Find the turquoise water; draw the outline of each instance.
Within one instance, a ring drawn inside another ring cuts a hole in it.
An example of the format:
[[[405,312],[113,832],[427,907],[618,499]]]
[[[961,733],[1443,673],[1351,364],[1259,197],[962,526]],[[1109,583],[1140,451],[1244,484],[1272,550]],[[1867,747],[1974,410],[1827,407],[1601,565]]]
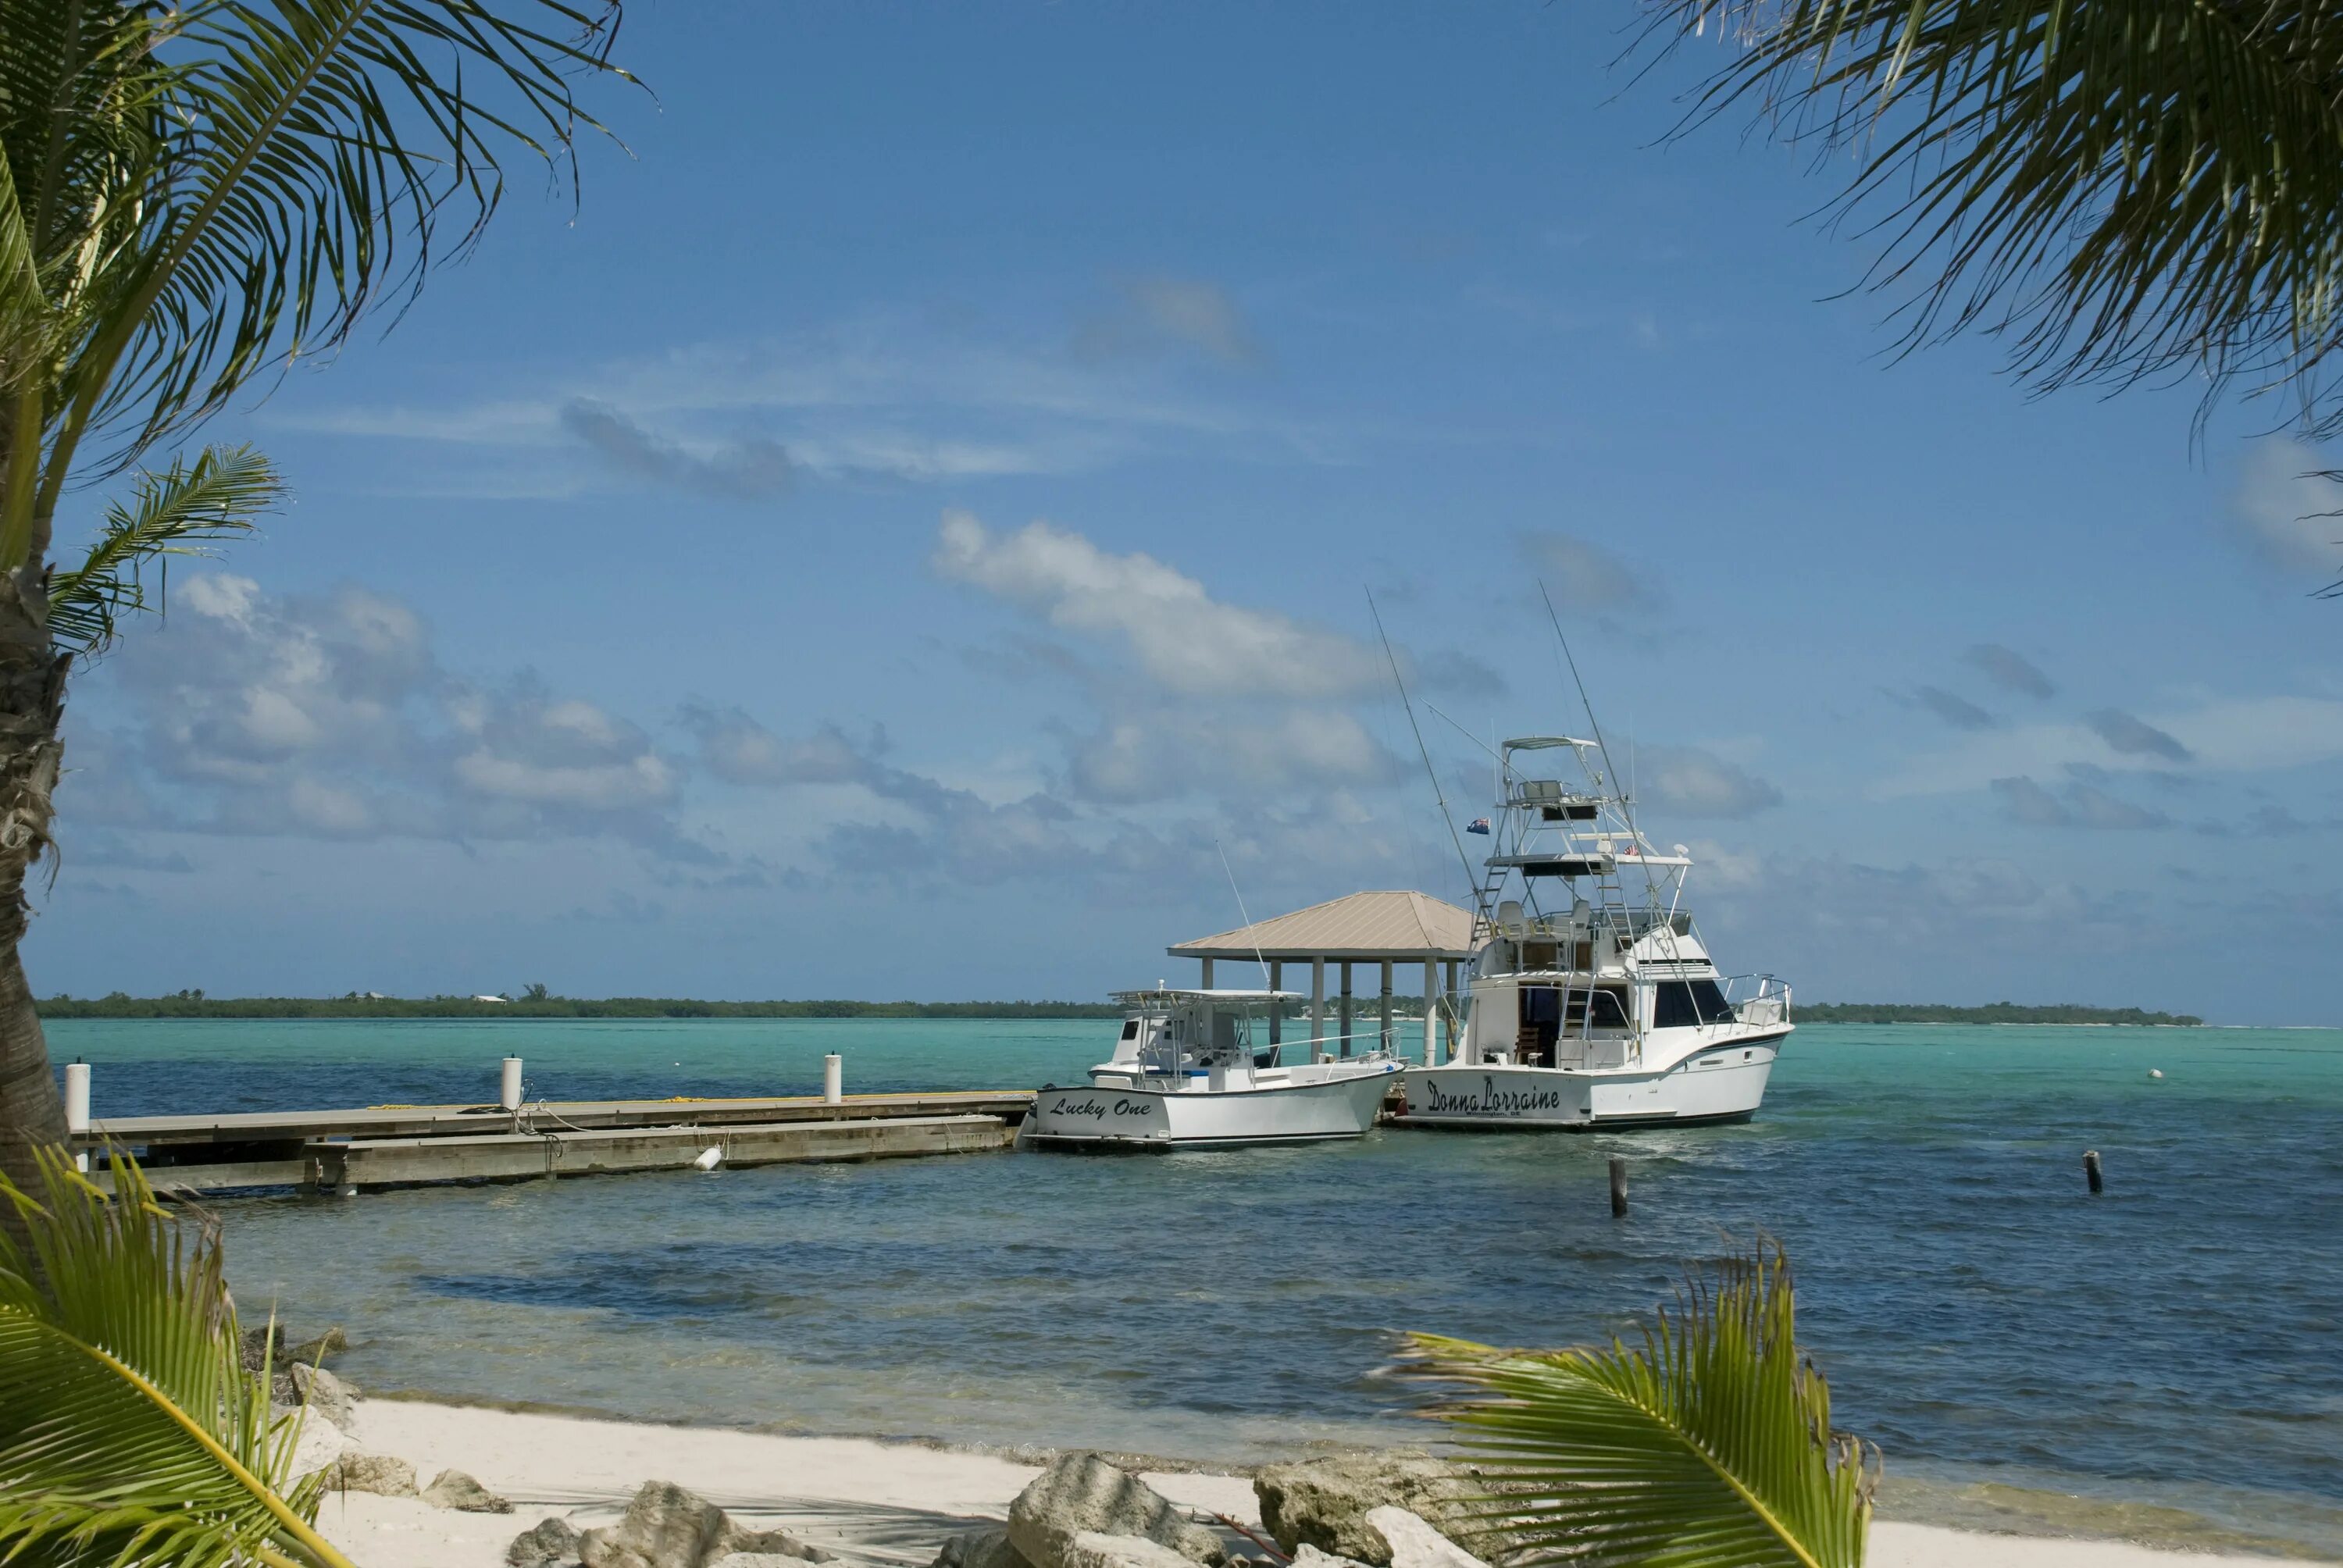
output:
[[[2343,1031],[1833,1027],[1795,1035],[1760,1118],[1748,1126],[1581,1138],[1382,1131],[1355,1145],[1112,1160],[1033,1153],[226,1203],[232,1274],[248,1312],[274,1300],[297,1326],[337,1320],[355,1330],[345,1370],[361,1384],[666,1418],[989,1442],[1072,1443],[1240,1461],[1323,1440],[1423,1440],[1412,1390],[1385,1374],[1394,1331],[1423,1327],[1513,1343],[1558,1344],[1609,1334],[1667,1293],[1683,1263],[1762,1228],[1785,1241],[1799,1270],[1801,1334],[1831,1380],[1837,1419],[1882,1444],[1892,1473],[1944,1498],[1986,1482],[2184,1509],[2216,1526],[2343,1553]],[[807,1092],[828,1050],[844,1053],[850,1091],[1064,1082],[1101,1053],[1109,1024],[857,1020],[561,1022],[58,1022],[53,1050],[93,1061],[97,1113],[486,1100],[507,1051],[525,1056],[533,1095]],[[1632,1161],[1633,1212],[1608,1215],[1604,1161]],[[2108,1191],[2085,1195],[2084,1149],[2103,1152]]]

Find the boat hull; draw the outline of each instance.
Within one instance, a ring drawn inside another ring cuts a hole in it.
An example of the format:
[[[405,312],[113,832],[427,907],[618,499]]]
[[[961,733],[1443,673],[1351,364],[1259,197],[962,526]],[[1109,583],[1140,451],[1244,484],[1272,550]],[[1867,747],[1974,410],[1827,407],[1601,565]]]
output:
[[[1665,1070],[1573,1069],[1495,1065],[1409,1068],[1403,1077],[1407,1108],[1397,1120],[1403,1125],[1432,1128],[1567,1131],[1748,1121],[1758,1111],[1783,1036],[1737,1038],[1695,1052]]]
[[[1039,1093],[1025,1127],[1025,1140],[1038,1146],[1141,1151],[1313,1141],[1360,1137],[1372,1127],[1389,1091],[1401,1078],[1396,1062],[1387,1070],[1314,1083],[1218,1092],[1112,1087],[1048,1088]]]

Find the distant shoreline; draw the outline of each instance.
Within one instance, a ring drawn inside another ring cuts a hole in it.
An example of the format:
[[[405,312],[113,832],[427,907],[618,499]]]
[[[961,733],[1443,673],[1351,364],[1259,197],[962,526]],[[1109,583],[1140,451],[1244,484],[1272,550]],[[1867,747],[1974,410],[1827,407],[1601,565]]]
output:
[[[1037,1020],[1121,1018],[1121,1005],[1038,1000],[925,1002],[831,1000],[730,1001],[651,998],[570,999],[555,997],[494,1001],[468,998],[211,998],[195,994],[136,999],[117,993],[102,999],[47,998],[36,1003],[43,1019],[455,1019],[472,1020],[535,1019],[772,1018],[798,1019],[904,1018]]]
[[[216,998],[193,991],[151,998],[134,998],[119,992],[100,999],[47,998],[36,1004],[43,1019],[220,1019],[478,1020],[763,1018],[788,1019],[940,1019],[1050,1020],[1118,1018],[1124,1011],[1121,1004],[1039,1000],[920,1002],[838,1000],[729,1001],[659,998],[574,999],[548,996],[491,1000],[463,997]],[[1805,1004],[1794,1009],[1795,1020],[1805,1023],[2112,1025],[2154,1027],[2197,1027],[2205,1020],[2193,1015],[2065,1004],[2032,1006],[2001,1002],[1976,1007],[1884,1003]]]
[[[1863,1003],[1801,1004],[1793,1008],[1793,1018],[1799,1022],[1885,1024],[1916,1023],[1946,1024],[2123,1025],[2150,1027],[2200,1027],[2206,1021],[2197,1016],[2128,1008],[2101,1008],[2073,1004],[2022,1005],[2006,1001],[1972,1007],[1929,1004]]]

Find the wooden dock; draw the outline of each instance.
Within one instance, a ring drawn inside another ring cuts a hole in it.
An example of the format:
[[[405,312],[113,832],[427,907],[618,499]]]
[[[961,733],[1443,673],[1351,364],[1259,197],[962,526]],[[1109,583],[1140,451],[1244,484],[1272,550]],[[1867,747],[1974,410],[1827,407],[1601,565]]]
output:
[[[379,1106],[355,1110],[127,1117],[96,1120],[74,1146],[91,1151],[93,1173],[102,1170],[106,1147],[136,1153],[158,1193],[197,1193],[273,1187],[336,1191],[456,1181],[492,1181],[688,1168],[714,1148],[726,1166],[871,1160],[1008,1148],[1033,1100],[1031,1091],[951,1091],[930,1093],[746,1099],[536,1102],[514,1111],[497,1106]]]

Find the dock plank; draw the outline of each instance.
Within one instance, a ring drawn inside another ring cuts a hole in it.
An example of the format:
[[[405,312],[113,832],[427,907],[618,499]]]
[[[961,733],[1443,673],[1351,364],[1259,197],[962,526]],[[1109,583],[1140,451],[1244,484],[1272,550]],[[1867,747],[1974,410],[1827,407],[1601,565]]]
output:
[[[297,1158],[168,1164],[148,1168],[149,1181],[160,1195],[190,1195],[287,1186],[328,1191],[466,1182],[492,1182],[687,1169],[710,1146],[723,1151],[722,1166],[746,1168],[779,1163],[843,1162],[1000,1151],[1014,1143],[1015,1125],[998,1115],[961,1114],[921,1117],[869,1117],[709,1127],[672,1126],[531,1134],[509,1132],[306,1143]],[[92,1178],[110,1191],[111,1175],[99,1166]]]
[[[852,1095],[833,1105],[818,1095],[759,1098],[533,1102],[516,1113],[496,1106],[380,1106],[354,1109],[157,1115],[95,1119],[86,1138],[75,1141],[78,1147],[96,1147],[110,1141],[134,1149],[181,1144],[301,1142],[365,1138],[466,1136],[510,1128],[517,1115],[524,1131],[846,1121],[946,1115],[991,1115],[1021,1121],[1035,1099],[1031,1091],[972,1091]]]

